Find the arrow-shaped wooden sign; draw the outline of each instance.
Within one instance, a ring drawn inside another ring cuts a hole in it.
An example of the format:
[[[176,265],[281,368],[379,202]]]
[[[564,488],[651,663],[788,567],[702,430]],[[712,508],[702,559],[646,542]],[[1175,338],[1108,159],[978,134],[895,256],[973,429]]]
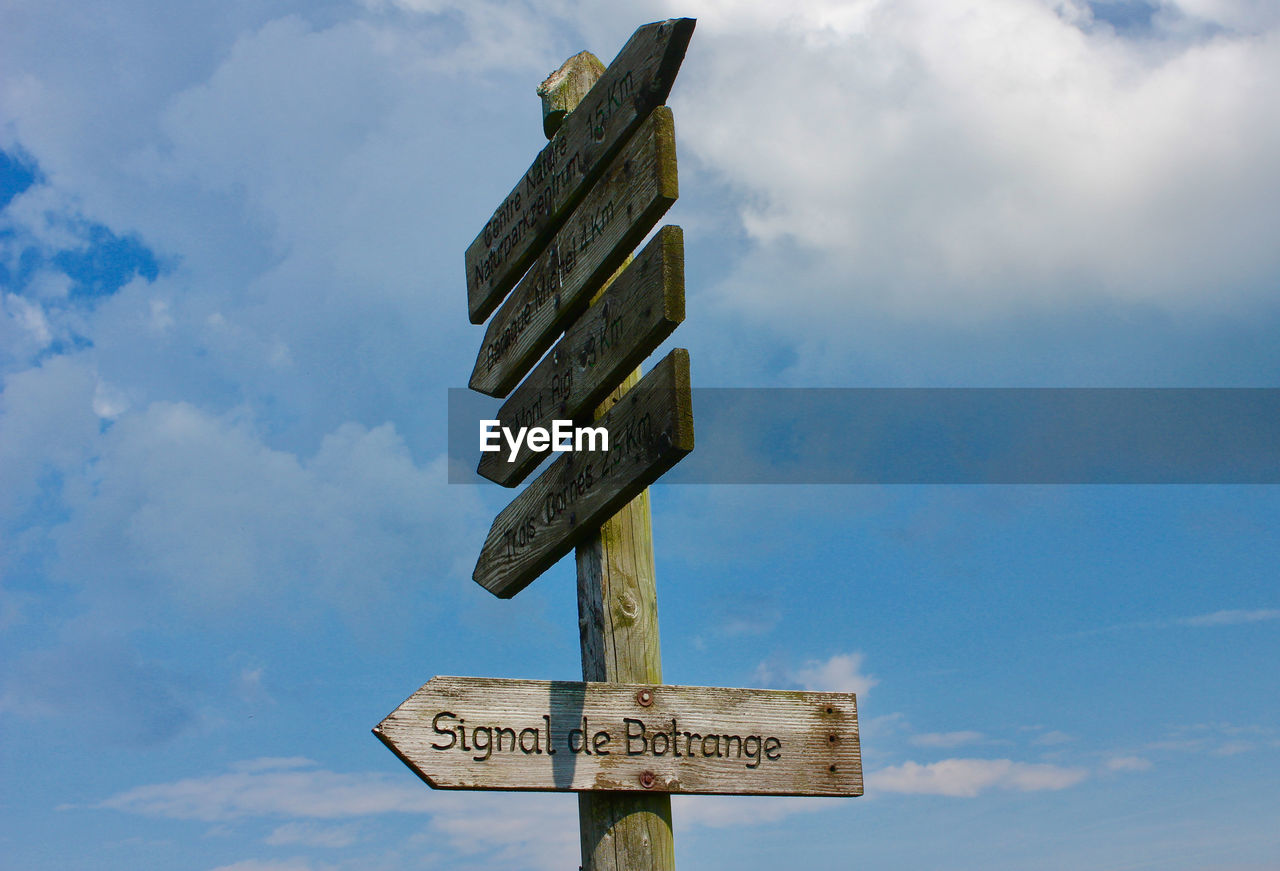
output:
[[[494,520],[473,573],[473,579],[501,598],[514,596],[568,552],[581,537],[594,533],[600,525],[693,449],[693,426],[687,350],[676,348],[594,424],[607,430],[609,450],[565,453],[527,487]]]
[[[677,170],[672,113],[667,107],[658,107],[614,159],[489,322],[469,383],[470,388],[492,396],[505,396],[572,320],[585,309],[592,295],[607,281],[678,197]]]
[[[592,411],[636,366],[664,341],[684,319],[683,235],[679,227],[665,226],[589,310],[572,326],[496,413],[501,427],[549,427],[553,418],[575,420]],[[531,449],[526,440],[513,457],[505,450],[483,453],[477,470],[482,476],[509,487],[521,482],[546,456]]]
[[[834,796],[858,796],[863,792],[856,700],[854,694],[678,686],[437,677],[423,686],[374,729],[375,734],[433,788],[568,791],[596,790],[681,793]]]
[[[560,128],[471,243],[465,254],[469,315],[472,323],[482,323],[525,271],[622,143],[650,112],[665,101],[684,56],[695,23],[693,19],[673,19],[639,27],[576,109],[568,114]]]

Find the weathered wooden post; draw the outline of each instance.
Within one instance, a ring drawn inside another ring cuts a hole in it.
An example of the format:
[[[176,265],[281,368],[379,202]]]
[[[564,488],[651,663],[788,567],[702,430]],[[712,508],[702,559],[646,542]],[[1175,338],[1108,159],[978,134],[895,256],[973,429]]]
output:
[[[679,227],[663,226],[636,257],[630,255],[678,196],[673,114],[663,105],[694,27],[690,18],[643,25],[607,68],[586,51],[571,58],[540,86],[548,143],[466,251],[468,309],[473,324],[489,321],[469,385],[484,394],[506,398],[494,421],[480,421],[481,476],[512,488],[530,474],[562,425],[574,425],[576,440],[497,515],[481,550],[472,579],[499,597],[512,597],[576,547],[583,682],[434,677],[374,728],[375,734],[433,788],[566,790],[578,792],[584,871],[669,871],[674,868],[670,793],[860,796],[863,782],[854,695],[662,685],[648,486],[694,448],[688,351],[675,348],[642,378],[638,366],[684,319],[684,249]],[[508,444],[485,447],[492,426]]]
[[[662,677],[649,491],[645,490],[576,548],[577,588],[583,681],[661,685]],[[670,796],[664,793],[582,792],[578,793],[583,871],[673,870],[675,865]],[[538,88],[543,101],[544,132],[551,139],[568,113],[573,111],[606,69],[594,55],[585,51],[571,57]],[[638,366],[596,412],[599,417],[641,379]]]

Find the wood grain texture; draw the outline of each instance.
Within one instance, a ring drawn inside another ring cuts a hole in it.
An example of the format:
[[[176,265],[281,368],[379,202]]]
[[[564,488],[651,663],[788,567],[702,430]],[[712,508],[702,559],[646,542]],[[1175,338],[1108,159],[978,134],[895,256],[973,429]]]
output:
[[[648,492],[647,488],[577,545],[577,586],[583,677],[587,681],[662,683],[654,565]],[[581,871],[674,871],[675,865],[670,794],[664,793],[578,791]],[[638,366],[594,413],[598,419],[622,394],[639,383],[641,373]],[[593,307],[605,289],[592,296]]]
[[[588,681],[661,684],[662,672],[649,490],[645,490],[600,526],[597,534],[586,537],[576,548],[578,598],[583,678]],[[669,793],[584,791],[578,793],[582,867],[591,871],[627,871],[638,868],[648,871],[675,871],[674,844]],[[599,410],[601,414],[640,381],[640,369],[636,369]]]
[[[687,351],[675,348],[643,380],[596,423],[609,431],[609,452],[565,453],[497,515],[482,549],[472,578],[502,599],[515,595],[572,548],[583,536],[593,533],[601,523],[693,449],[693,427]]]
[[[542,101],[543,127],[547,140],[553,139],[568,113],[578,106],[590,90],[606,71],[606,66],[590,51],[582,51],[567,60],[540,84],[536,92]]]
[[[472,323],[481,323],[508,292],[631,132],[651,111],[665,101],[684,56],[694,25],[693,19],[676,19],[640,26],[577,108],[566,116],[562,124],[466,250],[465,261],[469,315]]]
[[[607,281],[678,197],[677,167],[672,114],[666,107],[656,108],[605,170],[488,325],[469,383],[471,388],[491,396],[505,396],[563,331],[586,307],[592,295]]]
[[[590,416],[593,409],[645,358],[667,338],[684,318],[683,237],[679,227],[665,226],[588,311],[577,320],[496,413],[496,418],[504,428],[537,427],[549,428],[553,419],[574,420]],[[498,451],[482,452],[477,473],[508,488],[519,484],[546,456],[529,448],[526,441],[513,457],[505,442]]]
[[[766,795],[858,796],[863,790],[856,703],[854,694],[586,682],[529,681],[485,678],[434,677],[377,726],[374,733],[434,788],[464,789]]]

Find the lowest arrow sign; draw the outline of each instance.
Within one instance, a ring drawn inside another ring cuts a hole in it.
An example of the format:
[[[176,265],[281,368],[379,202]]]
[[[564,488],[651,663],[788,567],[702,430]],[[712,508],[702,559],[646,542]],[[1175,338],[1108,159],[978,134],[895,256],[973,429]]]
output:
[[[472,578],[499,597],[512,597],[573,548],[576,541],[589,534],[692,450],[694,440],[687,350],[675,348],[595,423],[608,431],[608,451],[565,453],[537,478],[496,517],[486,538]]]
[[[572,791],[594,790],[718,794],[858,796],[863,790],[855,695],[850,694],[625,684],[434,677],[375,728],[374,733],[431,787],[458,789]]]

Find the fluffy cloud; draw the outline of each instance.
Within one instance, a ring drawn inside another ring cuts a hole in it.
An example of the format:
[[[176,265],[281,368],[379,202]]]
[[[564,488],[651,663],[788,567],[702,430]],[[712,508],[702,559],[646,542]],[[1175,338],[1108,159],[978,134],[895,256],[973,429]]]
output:
[[[738,796],[674,796],[672,800],[673,816],[680,828],[693,827],[719,828],[772,823],[795,815],[848,807],[847,800],[838,798]]]
[[[757,5],[744,10],[711,0],[685,7],[700,18],[698,46],[674,99],[685,148],[740,196],[739,218],[755,246],[722,290],[725,305],[812,326],[835,313],[870,307],[914,314],[987,314],[1029,304],[1060,305],[1083,299],[1214,303],[1259,293],[1280,267],[1272,237],[1280,221],[1280,110],[1271,95],[1280,60],[1280,31],[1264,4],[1188,2],[1159,4],[1176,15],[1157,16],[1141,33],[1124,36],[1097,20],[1088,4],[1074,0],[988,0],[945,4],[918,2],[809,3],[799,8]]]
[[[427,813],[440,806],[439,795],[411,780],[376,774],[341,774],[286,760],[281,765],[272,760],[260,760],[257,764],[222,774],[138,787],[104,800],[97,807],[149,816],[209,822],[227,822],[250,817],[318,819],[342,819],[389,813]]]
[[[1075,740],[1075,737],[1067,733],[1057,730],[1053,730],[1044,733],[1038,736],[1034,739],[1033,743],[1038,745],[1051,746],[1069,743]]]
[[[867,775],[867,792],[878,791],[958,797],[973,797],[992,789],[1025,791],[1058,790],[1073,786],[1086,778],[1088,773],[1084,769],[1062,767],[1057,765],[1025,763],[1004,759],[953,758],[923,765],[910,761],[900,765],[881,769]]]
[[[1211,627],[1255,623],[1280,619],[1280,609],[1256,609],[1252,610],[1223,610],[1181,619],[1175,622],[1179,625],[1197,627]]]
[[[217,867],[212,871],[316,871],[320,867],[299,858],[278,861],[268,860],[247,860]]]
[[[96,808],[154,817],[235,825],[256,820],[287,820],[271,829],[263,841],[272,846],[344,847],[359,841],[359,820],[385,814],[422,814],[428,821],[426,830],[410,838],[406,848],[414,852],[447,844],[467,867],[556,869],[574,865],[578,857],[576,802],[572,795],[433,792],[415,780],[372,773],[338,773],[317,767],[306,759],[259,759],[240,763],[225,773],[133,788],[99,803]],[[841,799],[679,796],[673,798],[674,812],[682,829],[728,827],[777,821],[794,815],[848,807]]]
[[[1135,756],[1118,756],[1107,759],[1106,768],[1111,771],[1141,771],[1150,769],[1153,765],[1150,761],[1144,758]]]
[[[197,720],[197,698],[199,694],[178,674],[158,663],[148,661],[119,639],[97,639],[72,642],[55,648],[28,653],[6,667],[0,695],[0,714],[10,714],[35,723],[60,722],[64,730],[86,730],[93,739],[111,744],[147,747],[164,743],[191,727]]]
[[[923,733],[911,736],[910,743],[917,746],[929,747],[950,748],[980,742],[986,739],[982,732],[970,731],[954,731],[943,733]]]
[[[104,606],[125,590],[214,615],[252,604],[276,603],[305,609],[308,602],[356,608],[387,600],[388,593],[429,578],[444,580],[457,570],[452,542],[466,534],[480,514],[472,492],[443,495],[443,459],[419,468],[390,424],[370,430],[348,423],[326,436],[309,458],[266,446],[249,422],[215,418],[185,403],[158,403],[139,413],[122,416],[107,432],[91,470],[67,495],[72,518],[53,533],[60,547],[59,573]]]
[[[360,819],[392,814],[423,815],[428,827],[422,834],[411,837],[406,847],[418,853],[425,846],[437,851],[443,843],[474,867],[564,868],[576,861],[578,850],[576,803],[571,795],[544,795],[444,792],[431,790],[413,778],[366,772],[336,773],[299,759],[260,759],[241,764],[224,773],[138,787],[105,799],[96,808],[155,817],[233,825],[260,820],[287,820],[265,835],[267,845],[343,847],[359,839],[355,825]],[[495,818],[505,821],[501,826],[492,825]],[[335,826],[332,821],[354,821]]]
[[[864,656],[860,653],[837,654],[823,661],[810,661],[790,674],[791,679],[806,689],[812,691],[841,692],[854,693],[861,696],[878,683],[878,679],[863,672],[862,667]]]

